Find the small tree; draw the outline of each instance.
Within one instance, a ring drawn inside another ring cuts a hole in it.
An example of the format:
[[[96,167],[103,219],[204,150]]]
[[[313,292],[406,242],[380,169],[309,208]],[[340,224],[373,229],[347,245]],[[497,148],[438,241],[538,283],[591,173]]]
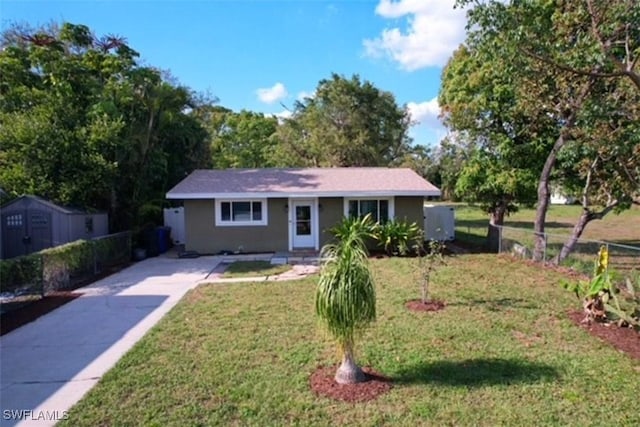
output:
[[[445,247],[444,243],[436,240],[430,240],[425,247],[424,243],[421,241],[417,243],[414,247],[417,257],[418,268],[417,271],[420,277],[421,289],[421,301],[423,305],[429,302],[429,288],[431,275],[436,269],[438,265],[444,265],[443,251]]]
[[[365,238],[372,236],[372,224],[369,214],[363,218],[346,218],[330,231],[337,239],[336,243],[325,245],[321,251],[322,264],[315,299],[315,311],[330,333],[336,340],[342,354],[342,362],[335,375],[336,382],[343,384],[362,382],[367,378],[355,361],[354,350],[357,333],[374,320],[376,316],[376,301],[373,277],[368,264],[368,255],[365,244]]]

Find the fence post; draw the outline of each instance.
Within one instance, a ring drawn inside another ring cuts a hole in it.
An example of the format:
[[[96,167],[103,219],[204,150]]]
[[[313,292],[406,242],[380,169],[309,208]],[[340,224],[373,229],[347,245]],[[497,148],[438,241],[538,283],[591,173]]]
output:
[[[45,291],[44,270],[44,259],[45,257],[41,254],[38,255],[40,261],[39,272],[39,277],[41,293],[42,298],[46,297],[45,296]]]
[[[92,238],[91,241],[92,247],[93,267],[94,275],[98,275],[99,271],[98,270],[97,249],[96,251],[97,244],[95,238]]]

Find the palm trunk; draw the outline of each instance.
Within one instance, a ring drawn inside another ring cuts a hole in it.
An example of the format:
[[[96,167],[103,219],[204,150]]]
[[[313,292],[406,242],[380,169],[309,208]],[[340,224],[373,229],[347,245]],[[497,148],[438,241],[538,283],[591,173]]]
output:
[[[345,348],[341,365],[336,372],[335,379],[338,384],[352,384],[366,381],[366,375],[358,365],[355,362],[353,355],[353,350],[350,348]]]

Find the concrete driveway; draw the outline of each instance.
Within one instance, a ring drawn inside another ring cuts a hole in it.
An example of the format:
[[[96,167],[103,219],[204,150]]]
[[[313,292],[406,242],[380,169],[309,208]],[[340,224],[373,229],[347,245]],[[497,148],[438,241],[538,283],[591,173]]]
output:
[[[0,406],[2,410],[0,426],[26,425],[51,426],[67,416],[67,411],[153,326],[180,300],[185,293],[208,275],[221,261],[221,257],[203,257],[195,259],[181,259],[158,257],[139,262],[124,270],[79,290],[83,295],[52,312],[0,338]]]

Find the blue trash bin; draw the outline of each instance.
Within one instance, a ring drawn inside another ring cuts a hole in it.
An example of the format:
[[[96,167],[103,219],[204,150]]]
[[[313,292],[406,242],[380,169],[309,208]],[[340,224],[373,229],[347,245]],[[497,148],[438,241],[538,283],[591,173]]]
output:
[[[165,253],[169,248],[170,242],[170,233],[171,227],[157,227],[156,229],[158,244],[158,253]]]

